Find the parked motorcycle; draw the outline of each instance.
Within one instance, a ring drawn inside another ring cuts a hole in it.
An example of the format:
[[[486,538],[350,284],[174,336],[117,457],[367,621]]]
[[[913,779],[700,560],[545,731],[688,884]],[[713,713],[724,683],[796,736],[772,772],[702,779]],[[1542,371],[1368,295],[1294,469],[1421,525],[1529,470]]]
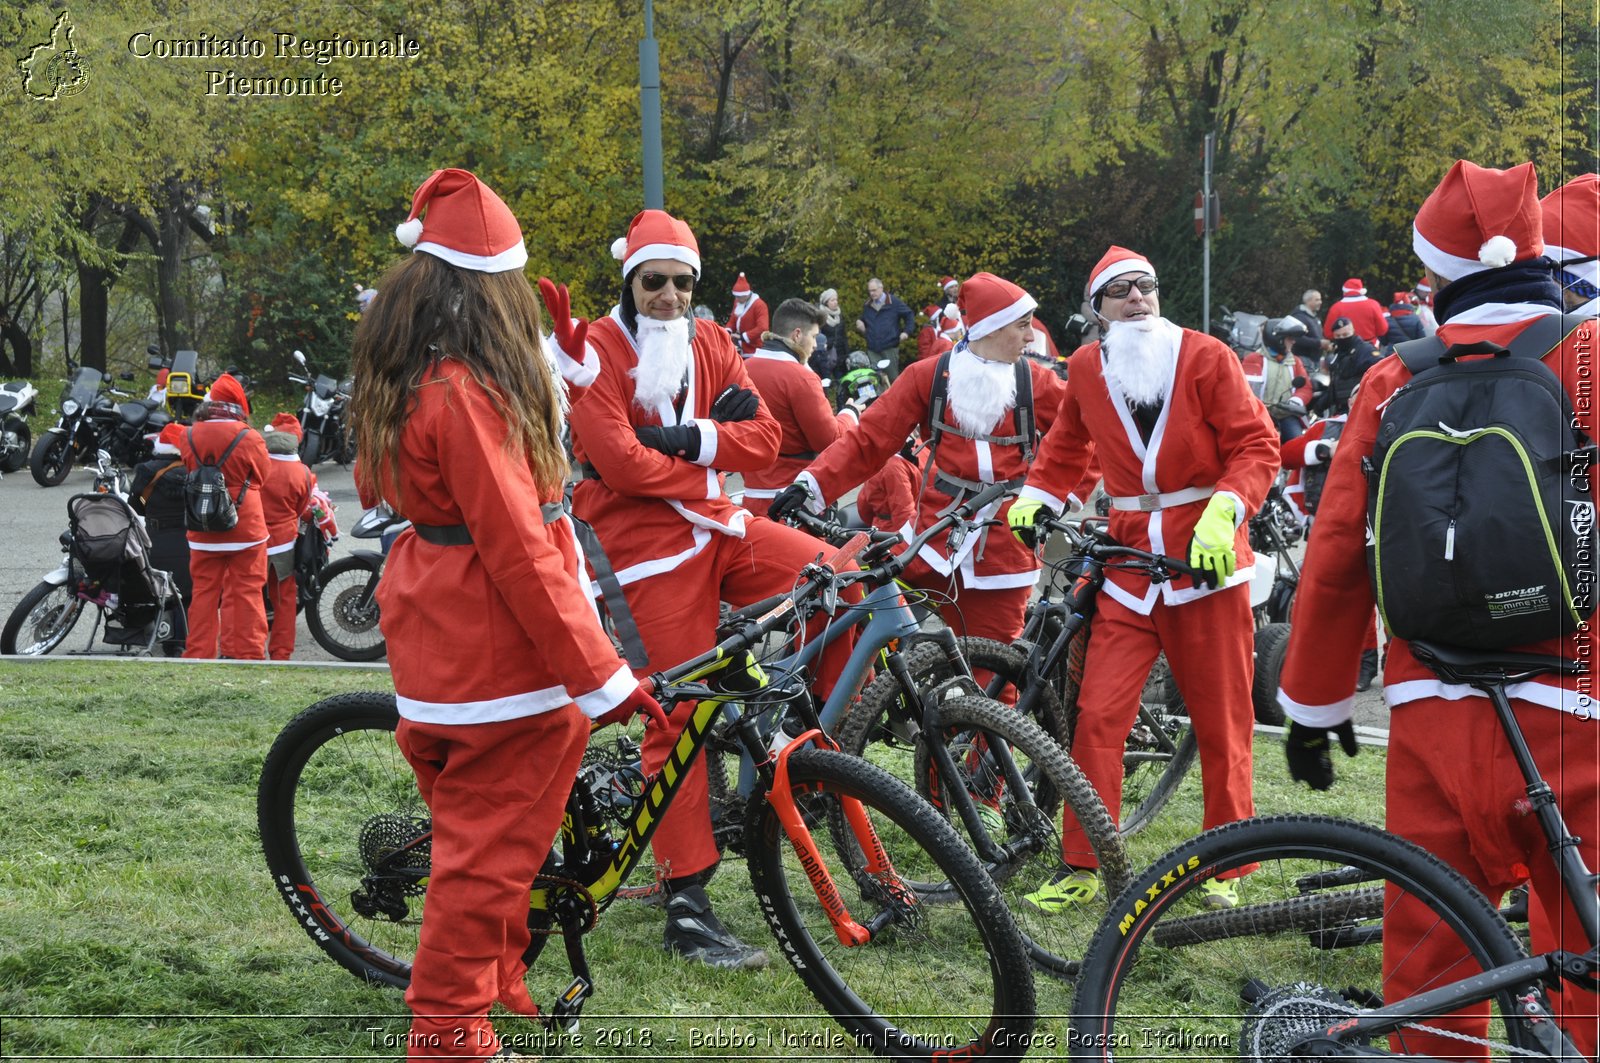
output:
[[[375,596],[390,544],[410,523],[383,504],[363,514],[350,533],[354,538],[381,539],[382,551],[358,550],[328,565],[321,571],[313,597],[306,614],[307,625],[317,643],[334,656],[351,661],[378,660],[386,655],[386,643],[379,627],[379,607]]]
[[[31,431],[27,418],[33,413],[37,390],[29,381],[17,381],[0,384],[0,474],[19,471],[27,463],[32,443]]]
[[[200,377],[198,352],[191,350],[178,350],[168,359],[162,356],[158,347],[152,345],[147,348],[149,369],[167,371],[163,385],[152,390],[149,398],[163,402],[171,418],[184,423],[191,423],[199,404],[203,401],[208,385]]]
[[[355,460],[354,436],[349,432],[347,412],[352,383],[350,378],[340,381],[326,374],[317,374],[313,381],[306,357],[302,351],[294,350],[292,356],[305,372],[305,376],[289,375],[289,379],[304,386],[307,398],[300,414],[303,433],[299,451],[303,462],[311,467],[330,459],[347,466]]]
[[[76,369],[59,398],[59,424],[39,437],[30,457],[30,471],[40,486],[56,486],[63,482],[75,464],[91,465],[100,451],[105,451],[115,464],[129,468],[150,457],[153,439],[171,419],[159,401],[149,399],[115,402],[114,398],[133,399],[128,393],[110,387],[112,376],[90,366]],[[132,379],[132,374],[124,374],[122,379]]]

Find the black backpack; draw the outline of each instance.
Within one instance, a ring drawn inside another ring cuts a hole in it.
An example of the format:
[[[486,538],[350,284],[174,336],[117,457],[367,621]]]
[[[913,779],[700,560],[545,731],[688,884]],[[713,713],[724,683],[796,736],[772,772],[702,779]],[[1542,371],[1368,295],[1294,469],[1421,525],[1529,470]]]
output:
[[[1016,445],[1021,447],[1024,461],[1031,465],[1038,439],[1038,432],[1033,412],[1031,372],[1025,357],[1015,362],[1016,392],[1014,411],[1017,435],[1003,437],[987,436],[972,436],[944,422],[943,415],[948,402],[950,358],[954,351],[947,351],[940,355],[936,367],[930,398],[928,419],[923,428],[931,450],[937,447],[941,434],[948,432],[986,441],[993,445]]]
[[[222,467],[233,450],[250,429],[246,427],[240,431],[216,459],[209,461],[203,459],[195,448],[192,428],[187,430],[188,445],[196,461],[196,468],[188,474],[185,483],[185,524],[188,530],[203,532],[224,532],[234,529],[238,520],[237,509],[250,485],[250,480],[246,479],[236,499],[229,494]]]
[[[1587,469],[1595,448],[1575,426],[1571,403],[1557,376],[1539,360],[1587,319],[1547,315],[1515,337],[1509,350],[1490,344],[1446,346],[1435,336],[1395,347],[1414,377],[1386,401],[1372,454],[1362,460],[1368,486],[1368,562],[1377,603],[1388,630],[1404,639],[1424,638],[1476,649],[1506,649],[1572,633],[1593,616],[1595,583],[1594,514]],[[1476,353],[1494,356],[1461,360]]]

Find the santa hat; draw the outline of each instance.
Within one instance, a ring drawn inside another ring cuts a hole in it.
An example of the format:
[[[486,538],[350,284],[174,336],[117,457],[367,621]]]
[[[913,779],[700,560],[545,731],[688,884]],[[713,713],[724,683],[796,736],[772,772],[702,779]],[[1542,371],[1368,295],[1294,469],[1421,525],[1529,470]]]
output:
[[[1532,162],[1504,170],[1485,168],[1464,160],[1457,161],[1418,211],[1413,228],[1413,251],[1436,275],[1453,280],[1544,254],[1542,217],[1537,194],[1537,177]]]
[[[212,384],[205,397],[208,401],[233,404],[238,407],[248,416],[250,411],[247,397],[241,383],[228,373],[222,373]]]
[[[929,304],[922,309],[923,316],[927,318],[933,323],[940,312],[940,307],[934,304]]]
[[[946,276],[940,279],[941,290],[948,290],[950,287],[958,285],[959,282],[954,278],[950,276]]]
[[[165,425],[161,430],[152,447],[153,455],[179,455],[179,442],[183,437],[185,430],[184,426],[178,422],[172,421]]]
[[[648,209],[637,214],[630,224],[627,236],[616,239],[611,246],[611,255],[623,263],[622,274],[625,279],[641,262],[657,259],[677,261],[689,265],[698,279],[701,271],[701,263],[696,238],[686,223],[661,210]]]
[[[1342,293],[1345,298],[1354,298],[1366,295],[1367,290],[1361,278],[1353,277],[1346,280],[1343,284],[1342,289]]]
[[[1086,297],[1091,300],[1104,286],[1117,277],[1127,273],[1142,272],[1155,276],[1155,269],[1141,254],[1122,247],[1113,245],[1092,269],[1089,283],[1086,289]]]
[[[743,297],[752,294],[752,290],[744,272],[740,272],[731,289],[732,293],[737,297]]]
[[[519,223],[501,198],[471,173],[460,169],[442,169],[436,171],[416,190],[408,219],[396,228],[397,239],[415,252],[427,252],[459,268],[494,274],[523,268],[528,258]],[[427,211],[425,220],[421,216],[425,207]]]
[[[1600,175],[1588,172],[1552,192],[1541,201],[1544,234],[1547,239],[1545,255],[1554,261],[1559,269],[1591,287],[1600,287],[1600,265],[1591,257],[1600,254]],[[1590,258],[1589,262],[1561,264],[1570,260]]]
[[[1395,292],[1390,303],[1391,308],[1400,307],[1404,309],[1409,309],[1412,305],[1412,295],[1408,292]]]
[[[303,433],[301,424],[296,416],[287,412],[279,412],[274,416],[269,424],[263,428],[263,433],[283,433],[293,435],[297,440],[303,438]]]
[[[961,284],[958,305],[960,316],[966,321],[967,340],[976,341],[1024,317],[1037,307],[1037,301],[1020,287],[991,273],[979,272]]]
[[[961,312],[957,305],[953,303],[945,306],[942,311],[938,311],[936,321],[941,332],[949,334],[961,328]]]

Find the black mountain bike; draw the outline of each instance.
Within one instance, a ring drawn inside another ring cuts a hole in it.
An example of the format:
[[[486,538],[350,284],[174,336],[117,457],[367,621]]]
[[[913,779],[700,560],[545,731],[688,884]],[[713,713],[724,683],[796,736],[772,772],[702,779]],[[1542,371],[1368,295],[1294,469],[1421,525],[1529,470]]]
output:
[[[1487,654],[1412,641],[1411,651],[1447,683],[1471,685],[1488,695],[1528,787],[1532,806],[1590,947],[1582,956],[1556,950],[1530,958],[1502,912],[1455,871],[1423,850],[1374,827],[1330,817],[1299,815],[1245,820],[1214,829],[1166,854],[1118,898],[1085,957],[1070,1034],[1079,1058],[1108,1059],[1135,1049],[1141,1057],[1281,1059],[1414,1056],[1423,1051],[1500,1059],[1515,1056],[1562,1060],[1582,1058],[1552,1020],[1544,986],[1568,982],[1593,990],[1600,967],[1596,877],[1585,864],[1522,735],[1504,687],[1545,673],[1578,674],[1582,662],[1511,652]],[[1383,917],[1402,895],[1422,904],[1433,921],[1420,936],[1453,935],[1462,947],[1458,962],[1427,972],[1415,991],[1402,998],[1382,967]],[[1248,904],[1226,911],[1201,912],[1188,902],[1202,883],[1228,870],[1249,871],[1241,887]]]
[[[883,770],[837,751],[817,725],[809,700],[770,686],[750,652],[761,640],[836,595],[837,576],[866,541],[863,536],[824,565],[806,566],[796,592],[704,654],[655,678],[663,702],[699,701],[665,766],[635,787],[618,787],[606,772],[582,771],[573,789],[557,846],[530,890],[531,965],[550,936],[561,934],[574,978],[544,1018],[553,1029],[571,1028],[593,984],[581,941],[640,860],[693,759],[702,754],[714,721],[731,713],[735,735],[758,768],[743,833],[752,888],[769,927],[799,978],[858,1045],[890,1058],[913,1060],[964,1055],[1013,1060],[1025,1054],[1036,1019],[1034,989],[1025,947],[993,881],[940,815]],[[264,851],[280,896],[318,946],[361,978],[395,987],[408,985],[426,893],[432,823],[391,734],[398,722],[393,695],[373,693],[332,697],[302,712],[279,736],[263,765],[257,813]],[[799,711],[808,727],[776,752],[762,717]],[[929,986],[937,986],[937,1011],[931,1014]]]

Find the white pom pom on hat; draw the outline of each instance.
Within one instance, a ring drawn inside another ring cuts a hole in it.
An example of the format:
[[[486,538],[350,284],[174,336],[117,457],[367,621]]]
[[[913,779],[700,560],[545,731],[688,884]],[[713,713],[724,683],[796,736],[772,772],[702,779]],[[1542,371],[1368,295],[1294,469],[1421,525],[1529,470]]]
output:
[[[1497,268],[1509,265],[1516,259],[1516,243],[1505,235],[1497,235],[1492,237],[1481,246],[1477,256],[1479,261],[1490,268]]]
[[[423,231],[423,221],[418,217],[398,224],[395,230],[396,236],[400,243],[409,248],[415,247]]]
[[[620,237],[613,241],[610,247],[610,253],[614,259],[621,261],[626,258],[628,242],[627,237]]]

